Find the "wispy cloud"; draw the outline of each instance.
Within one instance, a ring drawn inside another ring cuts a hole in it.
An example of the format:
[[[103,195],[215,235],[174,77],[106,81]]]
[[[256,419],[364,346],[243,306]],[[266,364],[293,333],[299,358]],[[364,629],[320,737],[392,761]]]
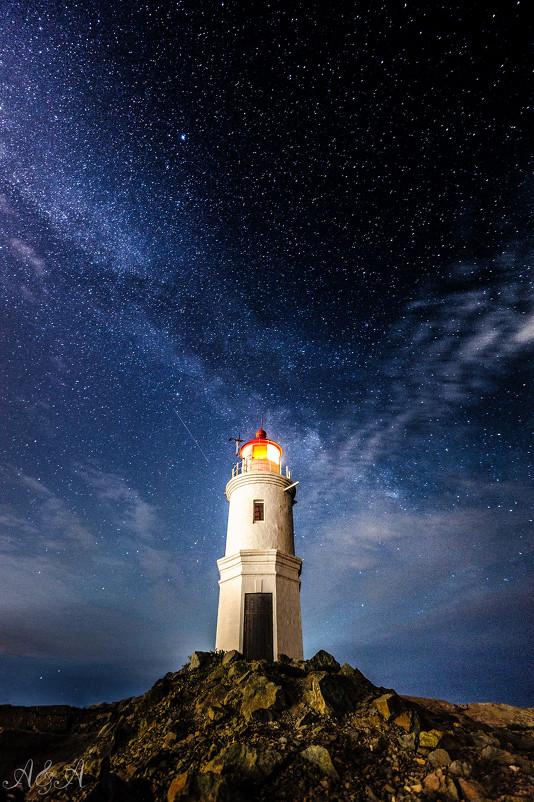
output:
[[[426,504],[411,510],[367,486],[361,488],[354,508],[362,510],[333,518],[320,528],[313,542],[305,545],[301,554],[306,559],[308,588],[320,582],[322,588],[321,603],[330,598],[333,610],[339,605],[338,589],[342,587],[345,609],[361,618],[361,607],[388,606],[387,622],[415,614],[427,616],[451,604],[451,600],[493,595],[496,588],[506,585],[511,587],[526,581],[534,556],[530,532],[534,492],[531,487],[508,483],[457,480],[457,497],[454,504],[448,494],[429,497]],[[376,630],[376,615],[368,618]],[[325,555],[328,555],[328,572],[324,571]]]
[[[94,537],[74,512],[69,509],[64,500],[51,491],[41,480],[23,473],[8,465],[2,465],[0,469],[0,478],[5,482],[18,488],[19,505],[26,511],[26,516],[11,504],[6,505],[2,508],[0,520],[4,534],[12,532],[17,536],[12,542],[15,548],[21,548],[27,538],[38,536],[41,548],[90,548],[94,543]]]
[[[534,342],[534,314],[529,316],[523,326],[521,326],[515,334],[515,341],[521,344]]]
[[[0,653],[12,656],[76,658],[108,662],[127,661],[147,650],[161,654],[161,646],[157,647],[158,627],[154,623],[156,609],[159,627],[175,628],[182,604],[179,597],[183,590],[180,580],[180,568],[172,551],[163,545],[165,540],[155,507],[144,500],[140,492],[119,475],[79,465],[76,476],[83,481],[86,507],[92,494],[101,504],[95,531],[68,508],[66,502],[39,478],[24,473],[8,465],[2,465],[0,475],[10,500],[0,507],[0,578],[2,589],[0,601]],[[108,535],[101,537],[102,528]]]
[[[381,458],[402,450],[408,438],[412,443],[420,432],[438,431],[441,424],[462,406],[476,403],[481,396],[490,392],[523,355],[531,349],[534,341],[534,293],[524,274],[504,268],[491,286],[474,288],[459,288],[435,300],[419,299],[408,304],[403,311],[400,323],[389,333],[392,340],[391,353],[381,367],[379,388],[347,421],[347,436],[335,445],[340,458],[331,469],[339,474],[339,465],[350,466],[352,472],[371,467]]]
[[[111,512],[112,520],[117,524],[124,527],[136,536],[146,541],[150,541],[155,534],[157,521],[157,511],[155,506],[150,504],[143,499],[140,491],[134,488],[121,476],[94,468],[78,466],[76,473],[95,491],[98,498],[106,503]]]
[[[169,593],[172,598],[172,603],[176,605],[175,592],[180,586],[180,568],[174,551],[166,546],[165,527],[158,515],[158,508],[143,498],[141,492],[117,474],[102,471],[93,467],[77,466],[76,474],[87,483],[88,491],[93,489],[98,499],[106,507],[100,514],[114,530],[117,548],[122,548],[122,553],[127,553],[129,562],[133,559],[138,568],[140,575],[146,579],[145,589],[152,599],[158,598],[164,606],[169,600]],[[114,551],[106,556],[102,555],[101,562],[106,561],[120,571],[126,571],[126,566],[122,565]]]

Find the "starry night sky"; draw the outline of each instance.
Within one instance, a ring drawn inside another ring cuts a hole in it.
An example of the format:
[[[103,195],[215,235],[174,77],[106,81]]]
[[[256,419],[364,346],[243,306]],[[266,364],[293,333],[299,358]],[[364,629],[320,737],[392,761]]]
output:
[[[179,2],[172,4],[77,0],[71,3],[4,1],[0,13],[0,412],[0,702],[85,704],[143,693],[161,675],[180,668],[194,649],[214,649],[218,593],[216,560],[224,554],[228,504],[223,493],[235,461],[230,436],[253,437],[264,412],[267,435],[281,444],[298,486],[295,514],[296,554],[303,558],[302,599],[305,657],[322,648],[357,667],[374,682],[404,693],[450,699],[533,705],[532,574],[532,358],[534,339],[531,39],[527,3],[319,2]]]

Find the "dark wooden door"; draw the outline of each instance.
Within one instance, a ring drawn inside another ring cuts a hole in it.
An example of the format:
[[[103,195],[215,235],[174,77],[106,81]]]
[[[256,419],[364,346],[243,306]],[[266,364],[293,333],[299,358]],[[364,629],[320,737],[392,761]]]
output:
[[[272,593],[247,593],[245,597],[244,628],[244,656],[248,659],[260,659],[273,660],[273,622]]]

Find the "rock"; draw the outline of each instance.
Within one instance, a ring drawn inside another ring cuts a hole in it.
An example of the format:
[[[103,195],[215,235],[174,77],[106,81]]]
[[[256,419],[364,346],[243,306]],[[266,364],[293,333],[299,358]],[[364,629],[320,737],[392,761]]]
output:
[[[266,660],[262,659],[260,660],[255,660],[250,663],[250,671],[265,675],[270,669],[270,663]]]
[[[185,797],[189,790],[190,784],[190,776],[188,772],[183,772],[175,777],[172,781],[167,794],[167,798],[168,802],[177,802]]]
[[[488,745],[481,752],[481,756],[485,759],[498,764],[506,766],[513,764],[516,758],[507,751]]]
[[[196,651],[192,654],[189,666],[190,671],[203,668],[207,666],[213,660],[214,656],[211,652]]]
[[[185,796],[177,797],[177,801],[190,802],[193,800],[200,802],[228,802],[230,799],[233,802],[245,802],[239,792],[235,789],[230,790],[224,777],[211,773],[199,773],[193,777]]]
[[[358,703],[362,701],[373,697],[376,693],[376,687],[357,669],[353,669],[352,672],[343,672],[340,670],[339,674],[343,679],[350,691],[354,701]]]
[[[416,733],[407,733],[402,735],[398,739],[399,744],[403,750],[408,751],[416,751]]]
[[[247,722],[251,720],[260,721],[266,721],[271,720],[275,711],[283,706],[285,700],[282,688],[261,675],[252,675],[247,679],[243,694],[243,700],[241,706],[241,712]]]
[[[381,802],[381,800],[377,797],[369,786],[367,786],[365,790],[365,798],[366,802]]]
[[[304,698],[311,708],[322,715],[332,715],[341,716],[354,710],[359,697],[358,691],[355,687],[352,678],[341,676],[337,674],[319,673],[321,674],[312,674],[307,678],[308,688],[304,692]]]
[[[412,728],[412,711],[406,710],[396,717],[393,721],[394,724],[409,733]]]
[[[534,736],[528,733],[521,733],[505,731],[507,737],[512,747],[522,752],[530,751],[534,750]]]
[[[211,707],[220,707],[224,706],[228,692],[228,688],[224,685],[215,685],[215,687],[210,689],[205,693],[199,696],[196,705],[196,711],[197,715],[203,715]]]
[[[210,670],[210,680],[220,682],[227,678],[226,677],[228,669],[221,664]]]
[[[394,693],[389,693],[381,696],[374,700],[374,705],[383,719],[387,722],[405,712],[406,708],[406,704],[403,699]]]
[[[481,749],[488,745],[496,747],[500,747],[500,743],[498,739],[492,733],[481,730],[478,730],[470,734],[470,739],[473,745]]]
[[[147,783],[143,781],[138,781],[128,782],[109,771],[109,762],[103,765],[103,766],[97,782],[84,798],[89,802],[109,802],[110,799],[114,802],[140,802],[140,800],[145,799],[148,792]],[[42,794],[43,788],[37,793]]]
[[[331,671],[338,672],[340,669],[340,665],[332,655],[323,650],[319,650],[307,663],[308,668],[312,670],[323,671]]]
[[[238,660],[230,664],[227,670],[227,675],[229,679],[234,680],[239,680],[243,678],[247,675],[251,673],[250,668],[248,662],[242,660]]]
[[[433,729],[429,731],[421,731],[419,734],[419,747],[426,748],[435,749],[438,745],[444,733],[435,729]]]
[[[314,764],[325,774],[335,780],[339,780],[339,775],[333,765],[329,752],[325,747],[318,745],[311,745],[301,752],[302,757]]]
[[[241,802],[242,798],[239,793],[230,793],[225,778],[219,775],[208,772],[196,774],[190,770],[177,775],[172,782],[167,793],[167,802],[190,802],[194,800],[201,802],[225,802],[230,799],[234,802]],[[139,797],[137,802],[141,802],[144,797]],[[153,799],[152,795],[146,799]]]
[[[447,751],[443,749],[436,749],[428,754],[427,759],[430,764],[435,768],[445,767],[451,765],[451,759]]]
[[[502,727],[509,727],[524,730],[530,729],[534,731],[534,708],[519,708],[503,704],[489,703],[472,703],[462,707],[463,713],[476,721],[483,723],[493,728]]]
[[[234,773],[240,777],[245,776],[260,779],[269,775],[283,759],[277,751],[269,749],[258,750],[241,743],[235,743],[226,747],[213,759],[201,767],[201,772],[211,772],[215,774],[223,774]]]
[[[472,767],[468,762],[459,760],[455,760],[450,764],[449,769],[449,773],[455,776],[460,777],[469,777],[471,772]]]
[[[282,653],[278,655],[277,662],[278,662],[284,665],[291,665],[292,660],[291,659],[288,655]]]
[[[376,755],[380,755],[387,751],[388,747],[388,740],[382,735],[378,735],[370,740],[368,745],[369,751]]]
[[[454,802],[459,802],[459,796],[457,788],[454,782],[450,777],[446,777],[444,783],[444,789],[443,791],[446,797],[450,799]]]
[[[460,777],[458,780],[458,784],[462,792],[464,798],[469,802],[474,802],[477,800],[486,800],[488,795],[481,784],[471,779],[468,780]]]
[[[317,721],[317,717],[312,711],[308,711],[298,719],[296,726],[299,728],[308,726],[312,724]]]
[[[433,772],[426,776],[424,780],[424,785],[425,791],[430,792],[438,792],[440,788],[442,776],[436,772]]]
[[[201,717],[207,715],[212,720],[223,717],[225,710],[225,705],[229,690],[226,686],[218,684],[203,695],[199,697],[196,703],[195,710],[196,716]],[[220,711],[222,715],[215,714],[215,711]]]
[[[445,775],[439,767],[436,771],[426,776],[423,781],[423,788],[426,793],[440,794],[440,797],[444,797],[455,802],[459,799],[458,791],[453,780]]]
[[[166,697],[176,681],[177,674],[169,673],[154,684],[148,693],[143,697],[143,703],[147,706],[151,706],[157,703]]]
[[[225,653],[222,659],[222,665],[225,666],[229,665],[237,661],[243,659],[243,655],[239,651],[235,650],[232,650]]]
[[[209,706],[207,710],[207,715],[210,721],[218,721],[223,718],[226,714],[226,709],[222,707],[214,706]]]
[[[100,739],[105,739],[112,736],[114,730],[117,725],[116,722],[107,722],[98,733],[97,738]]]

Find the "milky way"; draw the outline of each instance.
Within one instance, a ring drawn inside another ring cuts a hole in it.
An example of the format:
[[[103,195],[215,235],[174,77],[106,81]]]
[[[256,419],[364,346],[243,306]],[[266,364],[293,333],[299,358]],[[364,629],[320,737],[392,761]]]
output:
[[[180,2],[173,4],[6,2],[1,12],[0,149],[1,429],[0,438],[0,702],[86,704],[141,693],[165,672],[180,668],[194,649],[214,649],[218,589],[216,560],[224,554],[227,503],[223,492],[234,462],[229,436],[253,436],[263,411],[268,436],[280,443],[298,485],[295,552],[303,559],[302,598],[305,656],[324,648],[361,669],[372,681],[408,694],[531,705],[533,645],[528,625],[532,607],[532,353],[534,340],[532,195],[532,69],[527,4],[267,3]]]

